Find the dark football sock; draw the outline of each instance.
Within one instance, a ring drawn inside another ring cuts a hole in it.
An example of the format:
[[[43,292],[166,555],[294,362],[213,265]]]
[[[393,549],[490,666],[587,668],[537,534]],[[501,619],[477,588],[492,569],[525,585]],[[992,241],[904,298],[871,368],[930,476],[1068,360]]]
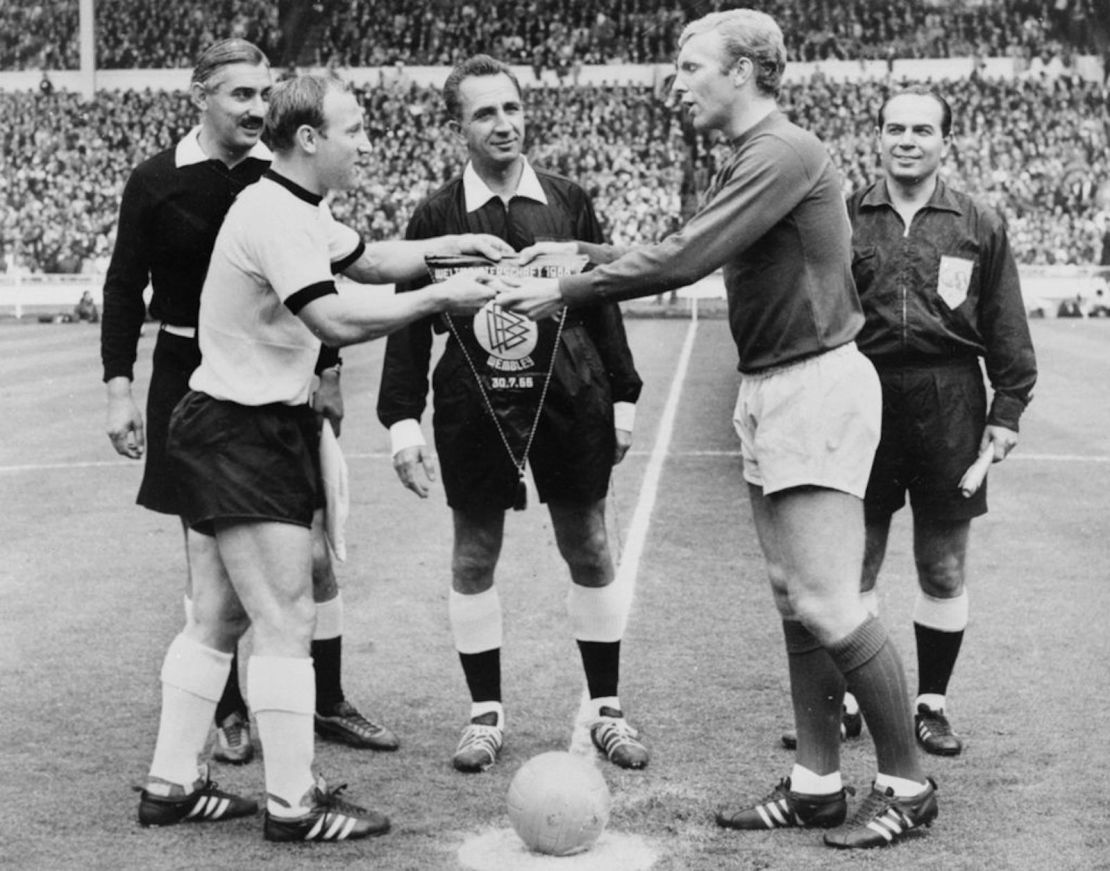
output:
[[[620,641],[605,642],[577,640],[585,673],[590,699],[618,696],[620,662]]]
[[[827,650],[846,680],[848,688],[856,697],[875,743],[878,771],[883,774],[923,782],[916,749],[907,685],[901,661],[883,623],[874,617],[870,616],[845,638],[828,646]]]
[[[459,653],[459,657],[473,702],[501,701],[501,673],[500,648],[493,648],[482,652],[469,654]]]
[[[821,776],[834,773],[840,770],[841,716],[845,681],[830,655],[800,622],[784,620],[783,626],[788,657],[788,667],[797,736],[796,763]]]
[[[227,681],[222,695],[217,704],[215,715],[215,723],[219,724],[230,715],[237,712],[247,717],[247,705],[242,695],[239,680],[239,658],[237,649],[233,655]]]
[[[928,627],[914,622],[917,652],[918,674],[918,695],[929,694],[946,695],[947,687],[958,657],[964,635],[964,631],[948,632]]]
[[[316,711],[321,714],[328,714],[345,699],[341,683],[342,635],[331,638],[311,641],[311,654],[314,666],[316,681]]]

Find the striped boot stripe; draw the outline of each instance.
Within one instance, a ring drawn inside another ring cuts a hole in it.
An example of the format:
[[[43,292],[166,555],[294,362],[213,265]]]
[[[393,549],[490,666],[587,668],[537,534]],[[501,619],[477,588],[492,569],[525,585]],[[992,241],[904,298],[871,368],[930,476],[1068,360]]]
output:
[[[217,803],[208,810],[207,817],[210,819],[218,819],[224,816],[230,806],[230,800],[226,798],[221,798]]]
[[[305,835],[304,840],[309,841],[318,839],[322,828],[325,821],[326,815],[321,814],[311,829]]]
[[[347,836],[343,832],[344,826],[352,820],[344,814],[337,814],[330,819],[330,824],[320,839],[327,841],[334,840],[341,840]]]

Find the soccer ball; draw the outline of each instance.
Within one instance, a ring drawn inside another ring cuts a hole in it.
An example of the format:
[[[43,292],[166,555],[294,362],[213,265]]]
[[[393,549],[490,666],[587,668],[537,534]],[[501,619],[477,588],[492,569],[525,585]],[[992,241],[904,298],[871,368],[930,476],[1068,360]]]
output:
[[[584,757],[561,751],[552,751],[537,755],[522,765],[511,781],[507,796],[508,812],[513,828],[530,850],[548,855],[563,856],[588,850],[599,838],[609,820],[611,797],[607,784],[595,765]]]

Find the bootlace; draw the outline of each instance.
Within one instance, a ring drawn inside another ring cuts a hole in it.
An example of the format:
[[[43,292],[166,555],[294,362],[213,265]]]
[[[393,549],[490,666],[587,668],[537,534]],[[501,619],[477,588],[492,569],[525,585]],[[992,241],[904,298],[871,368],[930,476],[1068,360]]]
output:
[[[494,757],[501,746],[501,730],[495,726],[491,726],[472,723],[466,726],[456,752],[461,752],[473,749],[480,749],[487,752]]]
[[[622,718],[604,718],[598,728],[598,735],[606,754],[610,754],[614,748],[629,744],[638,744],[638,731]]]
[[[317,803],[328,811],[343,813],[350,815],[361,815],[366,813],[365,808],[341,798],[341,793],[348,787],[346,782],[331,789],[317,789]]]
[[[857,809],[851,820],[850,824],[864,826],[884,813],[894,805],[894,796],[873,789]]]

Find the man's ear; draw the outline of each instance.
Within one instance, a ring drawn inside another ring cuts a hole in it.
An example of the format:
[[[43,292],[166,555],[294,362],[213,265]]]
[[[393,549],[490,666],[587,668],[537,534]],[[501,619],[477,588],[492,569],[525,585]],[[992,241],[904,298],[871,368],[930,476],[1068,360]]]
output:
[[[307,153],[312,154],[316,153],[318,134],[317,130],[310,125],[304,124],[299,127],[294,135],[294,140],[301,149]]]
[[[203,111],[206,106],[207,90],[203,84],[193,81],[190,85],[190,100],[197,109]]]
[[[451,119],[446,122],[446,127],[450,135],[460,140],[464,139],[464,135],[461,123],[456,119]]]

